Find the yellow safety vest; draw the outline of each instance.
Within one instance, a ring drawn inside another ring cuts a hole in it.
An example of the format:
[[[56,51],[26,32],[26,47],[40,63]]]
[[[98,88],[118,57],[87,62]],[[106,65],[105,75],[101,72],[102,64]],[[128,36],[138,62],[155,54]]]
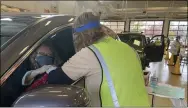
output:
[[[125,106],[145,106],[149,107],[150,106],[148,96],[144,82],[144,79],[140,62],[135,51],[129,46],[123,42],[117,41],[110,37],[106,37],[99,41],[98,43],[94,44],[89,47],[94,52],[98,59],[101,65],[103,72],[103,77],[100,92],[102,104],[103,108],[105,106],[112,106],[116,107]]]

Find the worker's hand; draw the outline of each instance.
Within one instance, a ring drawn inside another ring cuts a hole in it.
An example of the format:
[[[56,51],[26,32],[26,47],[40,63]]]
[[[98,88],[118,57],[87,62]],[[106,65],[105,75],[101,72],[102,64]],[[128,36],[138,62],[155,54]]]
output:
[[[49,73],[49,71],[55,70],[57,68],[55,66],[51,65],[45,65],[41,67],[42,68],[37,69],[34,71],[32,71],[38,74],[42,74],[46,72]]]

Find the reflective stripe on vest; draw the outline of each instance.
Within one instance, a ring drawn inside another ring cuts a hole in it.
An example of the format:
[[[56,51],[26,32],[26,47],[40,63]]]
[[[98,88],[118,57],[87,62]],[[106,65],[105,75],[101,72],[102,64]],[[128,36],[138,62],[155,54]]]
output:
[[[100,63],[102,67],[103,72],[104,72],[108,83],[108,87],[109,87],[112,99],[115,107],[120,107],[116,93],[112,79],[110,75],[110,73],[106,64],[102,56],[99,51],[95,46],[92,45],[88,47],[90,48],[94,51],[96,55],[99,60]]]

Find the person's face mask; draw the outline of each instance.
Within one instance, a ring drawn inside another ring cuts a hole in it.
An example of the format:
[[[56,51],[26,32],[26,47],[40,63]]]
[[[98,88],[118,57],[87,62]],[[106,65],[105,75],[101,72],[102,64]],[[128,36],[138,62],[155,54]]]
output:
[[[37,55],[35,59],[37,62],[41,67],[45,65],[53,65],[54,60],[53,57],[42,55],[38,56]]]

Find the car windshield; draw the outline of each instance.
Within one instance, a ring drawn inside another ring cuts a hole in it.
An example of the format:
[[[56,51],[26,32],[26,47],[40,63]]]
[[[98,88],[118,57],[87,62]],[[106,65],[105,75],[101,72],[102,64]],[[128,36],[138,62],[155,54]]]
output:
[[[1,35],[0,33],[1,37],[1,49],[2,47],[2,46],[6,44],[11,38],[21,31],[33,22],[37,20],[37,18],[25,16],[3,16],[2,14],[1,19]]]
[[[143,41],[144,41],[142,37],[144,35],[134,34],[118,34],[121,41],[122,41],[130,45],[130,46],[139,47],[143,47],[143,43],[144,45]]]

